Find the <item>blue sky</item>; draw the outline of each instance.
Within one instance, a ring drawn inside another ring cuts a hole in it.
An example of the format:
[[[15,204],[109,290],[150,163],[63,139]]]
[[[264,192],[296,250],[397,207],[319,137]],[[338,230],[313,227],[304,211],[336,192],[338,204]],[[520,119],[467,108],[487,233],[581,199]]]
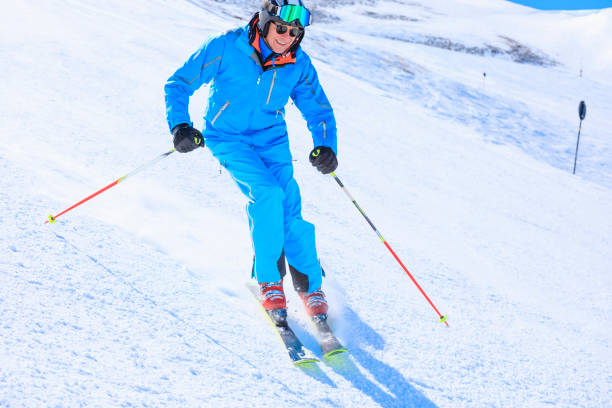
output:
[[[612,0],[509,0],[513,2],[539,9],[550,10],[566,10],[589,9],[595,9],[612,7]]]

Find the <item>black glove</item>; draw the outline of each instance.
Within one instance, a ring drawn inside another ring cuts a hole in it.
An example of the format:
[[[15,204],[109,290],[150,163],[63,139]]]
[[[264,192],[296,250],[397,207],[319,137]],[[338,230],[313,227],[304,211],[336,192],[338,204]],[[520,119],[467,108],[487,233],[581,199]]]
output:
[[[191,151],[199,147],[204,147],[204,143],[203,138],[201,132],[186,123],[182,123],[174,127],[172,130],[174,146],[177,151],[181,153],[186,153]]]
[[[313,166],[317,168],[320,172],[324,174],[328,174],[336,170],[338,163],[336,156],[332,149],[326,146],[318,146],[313,149],[310,153],[309,160]]]

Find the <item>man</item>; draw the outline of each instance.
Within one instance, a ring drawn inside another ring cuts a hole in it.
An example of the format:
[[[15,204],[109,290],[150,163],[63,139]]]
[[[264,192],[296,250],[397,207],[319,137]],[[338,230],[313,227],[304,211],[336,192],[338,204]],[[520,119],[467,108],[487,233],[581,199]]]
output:
[[[303,115],[312,134],[315,148],[310,152],[309,161],[324,175],[336,170],[336,126],[333,112],[309,57],[299,46],[311,19],[301,0],[264,0],[262,10],[256,13],[248,25],[209,39],[165,84],[165,96],[168,121],[176,150],[185,153],[205,144],[226,169],[249,200],[247,209],[254,252],[253,275],[259,283],[262,304],[267,311],[287,312],[283,283],[287,260],[294,285],[311,317],[322,319],[327,317],[328,306],[321,287],[323,274],[316,251],[314,226],[302,218],[300,192],[293,173],[284,109],[290,97]],[[193,128],[188,112],[189,97],[203,85],[211,82],[203,134]]]

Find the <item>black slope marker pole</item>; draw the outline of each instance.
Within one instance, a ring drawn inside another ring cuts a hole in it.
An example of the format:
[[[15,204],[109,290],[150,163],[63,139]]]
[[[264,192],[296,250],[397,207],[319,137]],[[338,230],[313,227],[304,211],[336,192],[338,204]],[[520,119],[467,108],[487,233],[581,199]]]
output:
[[[581,129],[581,125],[586,115],[586,105],[584,101],[581,101],[578,109],[580,121],[578,135],[576,148],[574,164],[573,170],[573,174],[575,174],[576,170],[576,166],[580,137]]]

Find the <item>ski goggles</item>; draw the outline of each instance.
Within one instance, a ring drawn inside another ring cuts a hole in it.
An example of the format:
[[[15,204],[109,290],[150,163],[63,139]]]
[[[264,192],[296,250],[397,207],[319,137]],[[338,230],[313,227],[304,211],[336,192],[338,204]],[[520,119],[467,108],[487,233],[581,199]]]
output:
[[[311,24],[311,14],[309,10],[302,6],[298,5],[286,5],[284,6],[278,7],[275,14],[281,19],[291,25],[296,19],[303,28]]]

